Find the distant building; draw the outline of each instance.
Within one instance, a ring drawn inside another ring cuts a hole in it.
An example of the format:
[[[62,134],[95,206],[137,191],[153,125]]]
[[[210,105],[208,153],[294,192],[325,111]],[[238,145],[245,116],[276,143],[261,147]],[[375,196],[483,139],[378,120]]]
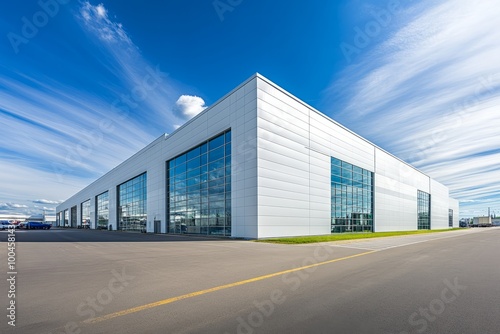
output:
[[[474,217],[474,225],[490,225],[492,224],[492,220],[490,216],[484,216],[482,217]]]
[[[54,215],[38,214],[34,214],[36,215],[27,216],[26,220],[29,221],[40,222],[56,224],[56,216]]]
[[[43,222],[44,220],[44,215],[42,214],[37,214],[29,216],[27,220],[29,221],[38,222]]]

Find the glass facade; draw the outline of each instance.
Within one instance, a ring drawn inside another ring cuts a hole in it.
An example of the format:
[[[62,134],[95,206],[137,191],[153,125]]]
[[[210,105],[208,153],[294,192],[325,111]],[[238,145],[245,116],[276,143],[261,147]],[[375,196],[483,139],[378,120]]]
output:
[[[82,225],[86,225],[90,227],[90,199],[82,203],[81,204],[81,223]]]
[[[418,204],[417,210],[418,216],[418,229],[430,229],[430,194],[427,193],[422,191],[418,190],[417,198]]]
[[[64,214],[62,211],[58,213],[57,216],[56,226],[64,226],[64,218],[63,214]]]
[[[449,209],[449,227],[453,227],[453,210],[451,209]]]
[[[168,232],[178,234],[185,233],[230,236],[231,232],[231,132],[229,130],[166,162],[167,164],[167,184]]]
[[[331,233],[348,232],[366,232],[373,231],[373,173],[367,170],[332,157],[331,160]]]
[[[107,191],[97,196],[96,197],[96,228],[99,229],[106,229],[108,228],[109,218],[109,195]]]
[[[70,211],[66,210],[64,212],[64,225],[62,226],[66,227],[69,226],[69,212]]]
[[[118,229],[126,231],[145,231],[147,219],[147,174],[144,173],[118,186]]]

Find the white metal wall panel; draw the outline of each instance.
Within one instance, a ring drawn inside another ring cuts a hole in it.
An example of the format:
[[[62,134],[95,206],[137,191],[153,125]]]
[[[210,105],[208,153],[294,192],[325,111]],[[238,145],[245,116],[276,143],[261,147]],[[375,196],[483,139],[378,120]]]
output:
[[[321,234],[330,233],[330,198],[331,194],[330,183],[330,157],[328,153],[322,154],[311,150],[312,139],[315,139],[315,145],[321,146],[325,150],[330,148],[330,136],[327,128],[320,132],[313,133],[310,129],[311,110],[263,80],[258,80],[258,129],[259,136],[258,143],[259,175],[258,179],[259,203],[259,237],[264,237]]]
[[[340,126],[332,122],[329,123],[331,139],[330,145],[331,149],[329,153],[332,156],[367,170],[374,171],[374,146],[358,137]],[[322,122],[328,124],[328,119],[321,119],[322,115],[315,114],[314,119],[317,119],[317,123]]]
[[[449,204],[450,204],[448,188],[443,185],[435,180],[431,179],[430,184],[431,182],[431,229],[444,229],[448,228],[449,224]]]
[[[453,210],[453,227],[459,227],[459,201],[455,199],[451,198],[449,198],[449,208]]]
[[[309,234],[309,152],[308,148],[309,136],[308,113],[303,113],[299,111],[291,111],[291,107],[283,101],[287,97],[260,79],[257,84],[257,95],[258,101],[257,112],[258,118],[257,123],[260,136],[257,141],[258,145],[258,183],[259,203],[258,216],[259,224],[258,233],[259,237],[271,237],[275,236]],[[294,193],[302,193],[305,199],[299,207],[295,206],[300,202],[291,198]],[[285,174],[280,165],[288,166],[294,174]],[[261,188],[267,195],[261,197]]]
[[[375,192],[374,196],[375,204],[375,222],[374,231],[379,232],[413,230],[417,230],[417,189],[380,174],[375,174]]]
[[[430,193],[429,182],[430,178],[421,172],[378,148],[375,149],[376,169],[377,174],[385,176],[393,180],[395,187],[399,182],[413,187],[425,192]],[[391,186],[391,183],[386,185]]]
[[[375,148],[375,169],[376,173],[375,178],[375,231],[382,232],[382,231],[415,230],[418,228],[417,201],[417,194],[419,190],[430,193],[429,183],[430,178],[426,175],[396,158],[378,148]]]

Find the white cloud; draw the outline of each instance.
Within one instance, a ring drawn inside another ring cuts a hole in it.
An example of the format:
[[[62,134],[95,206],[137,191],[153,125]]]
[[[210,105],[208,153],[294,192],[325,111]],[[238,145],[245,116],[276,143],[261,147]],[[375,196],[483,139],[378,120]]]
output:
[[[107,11],[102,3],[98,5],[95,8],[97,15],[101,17],[102,18],[107,18]]]
[[[61,201],[48,200],[44,199],[39,199],[41,200],[35,200],[31,201],[34,203],[41,204],[53,204],[55,205],[61,203]]]
[[[0,205],[0,213],[5,214],[27,214],[29,211],[29,207],[28,205],[10,202],[1,202]]]
[[[88,1],[84,1],[80,9],[80,14],[84,19],[85,24],[89,30],[92,30],[102,41],[109,42],[123,42],[131,46],[134,45],[123,28],[122,24],[114,22],[109,19],[107,14],[108,12],[102,3],[96,6],[91,5]]]
[[[176,111],[181,114],[184,118],[188,119],[192,118],[207,108],[204,101],[201,97],[188,95],[181,95],[176,102]]]
[[[496,26],[495,20],[500,14],[500,8],[495,2],[473,2],[462,0],[448,1],[428,1],[415,5],[426,7],[425,11],[412,8],[397,18],[400,24],[392,32],[388,26],[386,39],[371,50],[359,55],[357,63],[348,67],[339,79],[334,82],[328,91],[330,102],[342,101],[343,105],[340,109],[332,112],[337,120],[419,168],[449,187],[452,196],[462,200],[461,211],[475,212],[482,207],[490,205],[498,207],[500,188],[500,155],[498,143],[500,143],[500,66],[500,31]]]
[[[14,203],[0,203],[0,210],[20,209],[24,208],[28,208],[28,206],[26,205]]]

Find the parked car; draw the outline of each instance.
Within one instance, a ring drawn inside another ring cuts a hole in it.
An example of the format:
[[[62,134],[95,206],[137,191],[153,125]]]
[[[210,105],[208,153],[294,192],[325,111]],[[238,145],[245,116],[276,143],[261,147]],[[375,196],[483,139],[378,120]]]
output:
[[[11,225],[9,221],[7,220],[1,220],[0,223],[0,229],[2,230],[9,229],[7,228]]]
[[[28,229],[49,229],[51,228],[51,224],[49,224],[38,222],[28,222],[25,224],[25,228]]]
[[[9,222],[10,224],[15,226],[16,229],[19,229],[20,227],[21,222],[17,220],[9,220]]]

